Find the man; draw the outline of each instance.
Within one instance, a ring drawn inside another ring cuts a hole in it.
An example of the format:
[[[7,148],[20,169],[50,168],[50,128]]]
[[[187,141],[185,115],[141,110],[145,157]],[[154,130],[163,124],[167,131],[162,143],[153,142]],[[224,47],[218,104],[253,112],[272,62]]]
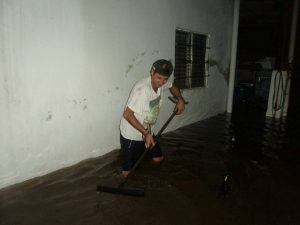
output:
[[[124,157],[124,161],[122,165],[122,176],[127,177],[130,170],[141,155],[148,147],[150,148],[149,153],[154,162],[160,162],[163,160],[163,156],[158,144],[155,144],[151,127],[154,125],[158,116],[162,102],[164,89],[169,88],[170,92],[178,99],[175,110],[177,110],[177,114],[181,114],[185,108],[185,102],[178,88],[168,80],[173,71],[173,66],[171,62],[163,59],[160,59],[153,63],[150,72],[150,76],[139,81],[135,84],[131,92],[123,113],[120,126],[121,136],[121,150]],[[151,149],[154,145],[156,147]]]

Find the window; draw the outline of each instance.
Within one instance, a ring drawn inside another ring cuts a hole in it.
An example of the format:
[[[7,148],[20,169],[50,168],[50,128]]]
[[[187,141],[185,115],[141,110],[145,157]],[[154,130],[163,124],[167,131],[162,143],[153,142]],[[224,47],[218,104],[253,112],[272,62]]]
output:
[[[191,32],[187,32],[182,30],[176,29],[175,46],[175,60],[174,81],[177,86],[182,89],[197,87],[202,87],[206,85],[206,78],[209,74],[208,67],[208,59],[209,39],[208,35],[205,35]]]

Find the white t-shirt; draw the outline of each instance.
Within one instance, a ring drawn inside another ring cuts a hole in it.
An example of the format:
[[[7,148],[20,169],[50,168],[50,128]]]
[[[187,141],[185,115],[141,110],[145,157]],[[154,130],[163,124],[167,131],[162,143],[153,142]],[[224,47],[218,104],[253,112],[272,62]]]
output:
[[[148,77],[141,80],[136,83],[131,91],[130,95],[125,107],[129,107],[133,111],[135,116],[140,123],[146,128],[150,125],[150,126],[155,123],[159,113],[162,104],[163,94],[164,90],[172,87],[172,83],[168,81],[160,88],[158,88],[157,92],[154,91],[151,84],[151,76]],[[120,129],[122,136],[127,139],[141,141],[139,140],[143,140],[142,134],[136,129],[123,117],[122,117],[120,125]]]

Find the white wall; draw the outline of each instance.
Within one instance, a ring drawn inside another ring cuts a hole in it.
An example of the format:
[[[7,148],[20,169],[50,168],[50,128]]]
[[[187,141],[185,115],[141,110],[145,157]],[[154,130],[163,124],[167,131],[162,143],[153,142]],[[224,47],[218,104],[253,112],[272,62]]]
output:
[[[218,65],[211,67],[211,75],[208,80],[208,87],[182,91],[189,103],[185,114],[174,119],[168,130],[172,130],[181,126],[189,124],[225,111],[227,87],[221,68],[225,69],[229,67],[230,43],[232,24],[232,0],[174,0],[113,0],[109,1],[89,0],[0,0],[0,153],[0,188],[68,166],[87,158],[99,156],[119,147],[119,122],[126,99],[132,86],[136,80],[149,74],[150,66],[155,60],[161,58],[174,59],[175,28],[177,27],[211,35],[211,55]],[[168,101],[163,108],[157,126],[160,127],[171,111],[173,106]]]

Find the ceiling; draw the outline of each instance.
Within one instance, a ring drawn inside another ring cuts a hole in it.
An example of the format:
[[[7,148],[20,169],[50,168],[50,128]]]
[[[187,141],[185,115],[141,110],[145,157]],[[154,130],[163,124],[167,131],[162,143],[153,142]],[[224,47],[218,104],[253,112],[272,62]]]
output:
[[[289,27],[291,11],[293,0],[240,0],[240,7],[239,30],[238,53],[238,63],[241,64],[245,62],[252,62],[265,57],[275,57],[279,62],[285,59],[287,42],[289,33]]]
[[[241,0],[240,3],[240,16],[239,20],[240,26],[245,27],[251,27],[256,26],[254,27],[260,26],[264,27],[269,26],[275,26],[279,23],[281,22],[282,14],[284,14],[284,8],[285,8],[283,0]]]

